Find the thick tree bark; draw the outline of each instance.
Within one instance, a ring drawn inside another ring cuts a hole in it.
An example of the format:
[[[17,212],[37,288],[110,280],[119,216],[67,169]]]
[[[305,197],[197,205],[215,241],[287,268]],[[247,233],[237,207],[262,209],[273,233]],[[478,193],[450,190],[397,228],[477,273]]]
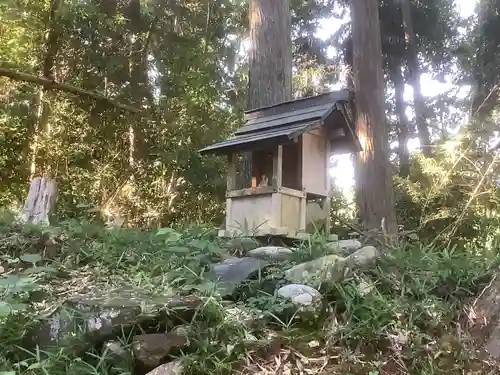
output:
[[[382,63],[381,39],[379,21],[378,0],[351,0],[351,7],[353,46],[353,70],[355,78],[355,97],[356,109],[355,113],[356,131],[364,150],[356,155],[355,173],[356,177],[356,195],[361,225],[365,230],[380,230],[382,226],[390,236],[395,235],[397,231],[391,170],[389,159],[388,130],[384,109],[384,88]]]
[[[428,156],[432,155],[430,146],[431,142],[426,113],[425,101],[422,94],[421,83],[421,74],[418,59],[418,51],[416,41],[416,35],[413,27],[410,0],[401,0],[401,6],[405,36],[407,47],[407,53],[408,65],[410,72],[410,83],[413,87],[414,107],[415,115],[421,149],[424,155]]]
[[[249,84],[248,109],[253,109],[278,104],[292,99],[292,54],[291,31],[291,17],[289,0],[250,0],[250,9],[249,16],[251,45],[249,59]]]
[[[150,47],[158,18],[154,15],[151,20],[147,20],[141,12],[141,0],[129,0],[124,12],[128,20],[127,28],[130,33],[129,38],[129,67],[130,97],[135,106],[141,107],[146,104],[153,105],[154,100],[149,81],[148,68],[149,70],[148,57]],[[129,166],[133,169],[135,165],[135,160],[142,158],[145,150],[145,135],[141,125],[141,120],[139,116],[135,116],[129,120],[128,138],[129,136]]]
[[[399,175],[404,178],[408,177],[410,165],[408,145],[409,136],[409,130],[407,117],[405,112],[404,91],[404,82],[401,67],[401,60],[393,56],[390,61],[390,73],[395,89],[395,107],[398,120],[398,127],[397,131],[398,137],[398,147],[399,169]]]
[[[500,2],[493,0],[483,0],[478,2],[478,23],[474,45],[476,49],[476,53],[474,69],[474,82],[475,84],[471,109],[471,116],[479,120],[483,120],[491,115],[497,104],[500,96],[500,86],[497,79],[500,75],[500,68],[498,62],[498,58],[500,50],[500,36],[497,31],[499,22],[498,14],[500,11]]]
[[[249,0],[249,19],[251,47],[249,53],[249,75],[248,110],[278,104],[292,99],[292,53],[291,30],[291,16],[289,0]],[[248,185],[251,178],[251,156],[247,152],[244,156],[243,180],[242,184]]]

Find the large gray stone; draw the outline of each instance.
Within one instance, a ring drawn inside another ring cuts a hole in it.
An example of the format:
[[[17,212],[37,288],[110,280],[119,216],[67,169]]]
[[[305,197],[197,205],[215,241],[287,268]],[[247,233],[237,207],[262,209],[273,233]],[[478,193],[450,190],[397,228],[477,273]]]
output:
[[[132,351],[127,348],[123,343],[117,340],[104,342],[102,357],[106,362],[111,364],[113,369],[118,373],[128,373],[133,369],[135,360]]]
[[[329,255],[313,260],[295,266],[285,272],[286,279],[298,284],[305,284],[314,286],[318,286],[322,283],[328,281],[338,281],[343,279],[349,269],[357,269],[371,266],[375,263],[379,255],[378,250],[372,246],[367,246],[358,250],[345,258],[337,255]]]
[[[350,239],[346,240],[342,240],[330,242],[328,242],[326,246],[328,250],[329,250],[342,255],[348,255],[356,251],[362,247],[362,245],[360,241],[353,239]]]
[[[180,375],[184,372],[184,368],[180,361],[174,361],[162,365],[147,373],[146,375]]]
[[[345,258],[335,255],[329,255],[314,260],[299,264],[286,271],[285,274],[286,279],[296,284],[304,284],[317,286],[325,280],[339,280],[343,273]]]
[[[90,344],[94,342],[102,342],[113,339],[122,333],[122,329],[131,327],[142,322],[154,320],[162,315],[167,314],[173,317],[177,314],[182,320],[190,317],[198,306],[202,303],[199,298],[192,296],[156,296],[146,291],[135,288],[123,288],[111,290],[107,292],[98,292],[75,296],[69,299],[66,303],[51,314],[30,337],[30,341],[43,347],[72,344],[76,335],[83,335],[86,339],[76,341]]]
[[[241,258],[230,258],[213,265],[211,271],[208,276],[210,280],[216,283],[217,291],[224,297],[231,295],[242,283],[250,277],[270,264],[270,262],[262,259],[250,257],[245,257]]]
[[[222,244],[222,247],[226,248],[231,252],[243,252],[251,250],[259,247],[260,245],[259,241],[254,238],[250,237],[239,237],[237,238],[233,238]]]
[[[290,299],[294,304],[304,306],[309,306],[320,300],[321,296],[320,292],[313,288],[306,285],[300,284],[289,284],[280,288],[277,292],[278,296],[283,298]]]
[[[378,250],[373,246],[365,246],[345,258],[346,265],[351,268],[361,268],[369,266],[375,264],[380,254]]]
[[[150,368],[154,368],[159,366],[164,358],[175,348],[179,349],[185,347],[189,344],[189,341],[186,333],[181,330],[173,330],[175,331],[164,333],[146,334],[134,336],[132,340],[132,347],[135,358],[145,367]]]
[[[293,254],[292,250],[284,247],[272,246],[265,246],[250,250],[247,254],[248,256],[258,258],[264,259],[279,260],[284,260],[289,259]]]

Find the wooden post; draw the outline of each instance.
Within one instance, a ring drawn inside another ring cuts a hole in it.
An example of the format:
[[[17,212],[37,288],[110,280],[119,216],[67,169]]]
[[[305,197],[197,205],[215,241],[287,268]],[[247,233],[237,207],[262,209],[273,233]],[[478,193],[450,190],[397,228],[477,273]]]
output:
[[[329,174],[330,167],[331,149],[332,149],[331,145],[331,141],[327,138],[325,138],[326,142],[326,182],[326,197],[324,202],[324,206],[327,213],[325,220],[325,227],[324,231],[327,238],[330,233],[330,220],[331,198],[331,182],[332,180]]]
[[[331,201],[331,197],[329,193],[328,195],[325,199],[324,204],[323,202],[324,208],[325,212],[326,210],[325,227],[324,229],[325,235],[327,238],[330,234],[330,226],[331,222],[330,217]]]
[[[278,188],[282,186],[282,180],[283,176],[282,176],[283,154],[283,146],[278,144],[276,152],[273,155],[273,187],[277,189]]]
[[[235,190],[236,186],[236,171],[235,154],[231,152],[231,153],[228,154],[228,163],[227,184],[227,188],[226,188],[228,192],[231,191]]]
[[[236,189],[236,167],[235,154],[232,152],[228,154],[228,162],[227,183],[227,188],[226,186],[227,193]],[[232,198],[227,196],[226,201],[226,233],[229,231],[232,223],[231,213],[232,211]]]
[[[303,197],[305,198],[301,198],[300,203],[300,212],[299,231],[304,232],[306,232],[306,228],[307,202],[307,197]]]
[[[272,227],[277,228],[281,227],[281,219],[282,209],[281,204],[282,200],[281,198],[281,194],[278,190],[282,185],[282,175],[283,149],[282,145],[278,145],[273,154],[273,172],[272,185],[276,192],[272,194],[272,218],[271,223]]]

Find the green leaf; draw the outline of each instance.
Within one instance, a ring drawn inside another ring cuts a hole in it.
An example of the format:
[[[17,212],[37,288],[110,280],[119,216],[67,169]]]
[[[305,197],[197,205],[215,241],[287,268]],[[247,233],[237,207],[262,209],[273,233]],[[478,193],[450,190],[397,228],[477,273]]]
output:
[[[38,362],[36,362],[32,364],[28,367],[27,371],[28,370],[33,370],[42,368],[42,363]]]
[[[188,254],[190,251],[190,249],[186,247],[169,247],[165,250],[170,253],[181,254]]]
[[[419,240],[419,236],[414,232],[410,233],[408,233],[408,235],[409,239],[417,241]]]
[[[5,256],[1,256],[0,258],[7,261],[10,264],[15,264],[19,263],[20,260],[17,258],[13,258],[7,255],[3,255]]]
[[[10,304],[12,312],[13,311],[24,311],[28,309],[28,305],[26,304],[16,303]]]
[[[163,236],[167,235],[178,234],[173,228],[169,228],[167,227],[165,228],[161,228],[157,231],[156,236]]]
[[[0,286],[5,286],[14,285],[18,283],[19,282],[21,278],[17,275],[8,275],[8,276],[4,278],[0,278]]]
[[[196,239],[193,239],[195,240],[190,241],[188,245],[199,250],[205,250],[210,244],[210,242],[208,241]]]
[[[46,266],[48,267],[39,267],[29,268],[23,271],[23,274],[27,275],[40,273],[45,272],[49,273],[58,271],[53,267],[52,267]]]
[[[61,233],[61,229],[56,227],[44,227],[42,231],[43,234],[54,235],[60,235]]]
[[[0,317],[5,317],[9,316],[12,312],[12,308],[10,304],[5,301],[0,301]]]
[[[14,371],[0,371],[0,375],[16,375],[16,372]]]
[[[20,258],[22,261],[34,264],[41,261],[42,259],[42,257],[38,254],[24,254],[20,256]]]

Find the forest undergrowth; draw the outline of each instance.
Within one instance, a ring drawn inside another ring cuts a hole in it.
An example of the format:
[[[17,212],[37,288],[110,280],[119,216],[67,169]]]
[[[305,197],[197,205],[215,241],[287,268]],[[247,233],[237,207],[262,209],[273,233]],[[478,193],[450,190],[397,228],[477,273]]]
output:
[[[100,343],[78,352],[72,344],[46,348],[27,343],[26,338],[39,323],[71,296],[89,289],[107,290],[125,285],[141,288],[155,295],[197,295],[202,302],[186,323],[190,345],[167,360],[180,359],[186,374],[287,374],[394,375],[494,374],[495,367],[477,354],[475,342],[470,342],[467,327],[468,309],[490,280],[497,267],[498,254],[454,249],[433,248],[406,244],[394,249],[385,249],[377,267],[349,274],[343,281],[323,284],[320,289],[324,300],[311,311],[294,310],[267,290],[268,282],[282,278],[283,270],[293,264],[325,254],[320,241],[299,246],[295,259],[277,264],[239,288],[229,301],[217,294],[216,285],[204,276],[209,270],[209,265],[232,256],[244,254],[251,240],[224,241],[217,238],[215,229],[202,226],[144,231],[132,229],[110,230],[94,224],[75,221],[63,222],[46,229],[15,224],[10,215],[4,214],[0,226],[0,290],[0,374],[132,374],[141,372],[133,366],[117,371],[116,360]],[[230,318],[227,305],[261,313],[257,322],[246,324]],[[124,332],[120,339],[126,346],[131,334]]]

